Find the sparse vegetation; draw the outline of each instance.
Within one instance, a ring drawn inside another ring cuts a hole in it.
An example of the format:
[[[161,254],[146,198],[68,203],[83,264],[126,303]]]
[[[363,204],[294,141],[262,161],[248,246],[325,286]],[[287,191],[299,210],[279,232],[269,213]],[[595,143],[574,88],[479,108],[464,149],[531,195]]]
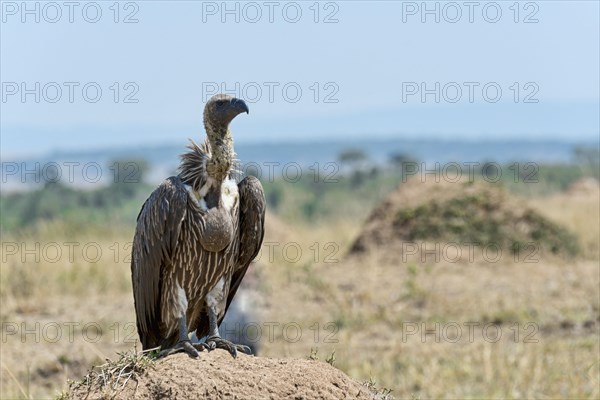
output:
[[[82,387],[102,393],[104,397],[114,398],[115,395],[125,388],[130,379],[137,380],[137,377],[147,369],[153,367],[154,358],[145,353],[139,353],[135,351],[119,352],[117,360],[107,360],[105,364],[95,367],[80,381],[71,383],[69,390],[76,390]]]
[[[333,352],[327,357],[326,362],[332,366],[334,366],[336,359],[335,354],[335,350],[333,350]]]
[[[370,377],[369,380],[364,383],[365,386],[374,393],[375,397],[375,399],[380,400],[392,400],[393,398],[391,389],[384,388],[378,389],[377,386],[376,381],[372,378],[374,377]]]

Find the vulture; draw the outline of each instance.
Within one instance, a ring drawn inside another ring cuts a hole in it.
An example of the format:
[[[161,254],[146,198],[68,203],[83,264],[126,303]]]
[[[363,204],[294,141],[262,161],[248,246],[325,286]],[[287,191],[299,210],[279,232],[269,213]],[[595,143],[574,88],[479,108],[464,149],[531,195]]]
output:
[[[193,357],[198,357],[201,350],[226,349],[235,359],[238,351],[251,355],[250,348],[221,338],[219,327],[251,262],[259,252],[264,237],[265,197],[260,181],[252,176],[247,176],[238,184],[235,179],[233,139],[229,128],[230,122],[241,113],[249,111],[245,101],[226,95],[220,94],[214,96],[206,103],[203,116],[206,133],[205,142],[199,145],[190,140],[188,152],[182,155],[178,174],[163,181],[144,203],[139,214],[132,249],[131,272],[138,333],[144,350],[160,347],[159,358],[182,351]],[[193,343],[189,336],[195,332],[197,338],[206,338],[204,342]]]

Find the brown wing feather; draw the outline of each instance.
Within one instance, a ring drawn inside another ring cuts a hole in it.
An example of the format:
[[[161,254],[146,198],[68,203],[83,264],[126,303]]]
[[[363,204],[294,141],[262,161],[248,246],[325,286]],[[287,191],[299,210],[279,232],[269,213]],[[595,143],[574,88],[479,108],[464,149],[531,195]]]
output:
[[[132,251],[131,271],[138,332],[144,349],[155,347],[160,344],[160,336],[159,325],[160,321],[161,275],[165,267],[169,265],[177,243],[182,224],[187,208],[187,191],[178,177],[171,177],[164,181],[150,196],[144,204],[138,216]]]
[[[219,324],[221,323],[244,277],[251,262],[259,253],[264,237],[264,226],[266,206],[266,202],[264,192],[261,184],[259,180],[252,176],[247,176],[238,186],[240,201],[240,241],[238,261],[234,267],[227,298],[227,305],[225,309],[224,315],[220,317]]]

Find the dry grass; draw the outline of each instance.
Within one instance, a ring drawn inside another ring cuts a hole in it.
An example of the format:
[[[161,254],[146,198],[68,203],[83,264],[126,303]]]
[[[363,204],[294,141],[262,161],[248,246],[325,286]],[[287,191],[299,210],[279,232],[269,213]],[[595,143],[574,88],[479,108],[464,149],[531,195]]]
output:
[[[277,322],[272,339],[263,328],[261,356],[306,358],[316,348],[324,359],[335,351],[335,365],[359,381],[377,380],[377,386],[390,388],[396,398],[600,398],[598,328],[600,324],[598,195],[559,195],[531,200],[531,205],[555,221],[564,224],[579,236],[585,250],[582,258],[567,261],[552,260],[531,264],[508,262],[494,265],[461,263],[383,263],[375,257],[348,261],[342,258],[361,228],[361,221],[345,220],[334,224],[294,224],[293,228],[273,217],[265,242],[276,243],[272,260],[264,249],[260,263],[254,265],[260,277],[262,323]],[[34,242],[97,242],[104,252],[100,262],[89,262],[77,251],[73,262],[63,257],[57,262],[27,260],[23,263],[12,255],[1,266],[0,300],[3,328],[1,384],[1,398],[50,398],[65,390],[66,379],[80,380],[91,366],[133,347],[136,336],[131,324],[134,320],[126,244],[131,240],[131,232],[76,233],[50,227],[37,238],[14,238],[32,247]],[[434,329],[436,322],[447,328],[451,322],[463,326],[463,337],[455,343],[443,339],[437,344],[434,336],[407,335],[412,323]],[[39,334],[7,334],[7,328],[24,323],[30,329],[40,323]],[[491,322],[490,335],[500,328],[503,334],[497,342],[483,339],[481,327]],[[284,243],[294,242],[303,252],[297,261],[290,248],[287,258],[282,252]],[[294,331],[281,329],[287,323],[298,323],[303,335],[293,342]],[[471,342],[463,323],[480,322]],[[62,327],[62,336],[56,341],[50,328],[56,323]],[[116,263],[111,247],[116,242],[120,249]],[[525,342],[526,335],[534,331],[537,342]],[[77,323],[70,339],[66,323]]]
[[[118,359],[114,360],[107,359],[106,363],[92,368],[88,374],[80,381],[72,382],[68,391],[74,391],[80,389],[94,390],[101,393],[106,398],[112,398],[127,386],[128,382],[133,378],[134,380],[148,368],[154,368],[154,359],[146,354],[148,352],[137,352],[137,349],[133,351],[118,353]]]
[[[600,195],[597,191],[590,193],[575,193],[571,194],[561,193],[549,197],[536,199],[530,205],[549,218],[578,234],[586,258],[593,259],[600,259]]]
[[[336,365],[357,379],[365,380],[374,377],[385,387],[390,387],[400,399],[415,396],[424,398],[507,397],[521,398],[542,397],[594,398],[598,396],[598,322],[598,268],[595,262],[582,262],[573,266],[568,280],[563,281],[565,266],[547,265],[524,265],[500,266],[501,272],[491,268],[477,270],[478,266],[437,265],[420,271],[416,277],[404,266],[372,266],[368,272],[361,275],[362,266],[341,265],[329,270],[317,268],[312,272],[323,282],[329,282],[337,276],[336,284],[326,286],[334,296],[322,296],[317,289],[299,288],[288,298],[280,291],[281,301],[274,305],[271,312],[285,317],[285,321],[299,321],[307,335],[299,343],[289,343],[283,336],[266,348],[268,355],[285,354],[295,357],[318,345],[324,354],[336,349]],[[326,343],[324,330],[316,341],[311,328],[315,321],[332,321],[342,328],[332,338],[334,343]],[[310,287],[312,280],[299,271],[294,281]],[[445,339],[454,340],[456,323],[462,328],[462,340],[452,343]],[[466,324],[470,322],[478,323],[471,343]],[[437,330],[438,344],[435,335],[422,336],[424,327]],[[484,325],[494,323],[489,332],[488,342],[484,336]],[[495,344],[496,328],[502,332],[502,338]],[[412,336],[409,330],[416,327],[418,331]],[[533,366],[540,370],[532,374]]]

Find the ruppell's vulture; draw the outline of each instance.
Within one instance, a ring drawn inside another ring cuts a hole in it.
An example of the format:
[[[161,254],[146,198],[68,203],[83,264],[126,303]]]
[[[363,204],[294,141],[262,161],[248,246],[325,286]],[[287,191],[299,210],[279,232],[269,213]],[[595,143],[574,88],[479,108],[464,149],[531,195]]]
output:
[[[204,108],[204,121],[207,137],[201,146],[191,141],[188,152],[182,155],[178,175],[166,179],[146,200],[138,216],[132,252],[131,270],[138,332],[144,350],[160,346],[159,357],[182,351],[196,358],[199,350],[220,348],[228,350],[235,358],[238,350],[250,354],[249,347],[235,344],[220,337],[219,326],[251,262],[259,252],[264,232],[265,200],[263,189],[258,179],[249,175],[238,184],[234,179],[234,149],[229,124],[239,113],[248,112],[248,107],[243,100],[220,94],[212,97]],[[195,331],[197,338],[207,337],[204,343],[192,343],[188,336]]]

